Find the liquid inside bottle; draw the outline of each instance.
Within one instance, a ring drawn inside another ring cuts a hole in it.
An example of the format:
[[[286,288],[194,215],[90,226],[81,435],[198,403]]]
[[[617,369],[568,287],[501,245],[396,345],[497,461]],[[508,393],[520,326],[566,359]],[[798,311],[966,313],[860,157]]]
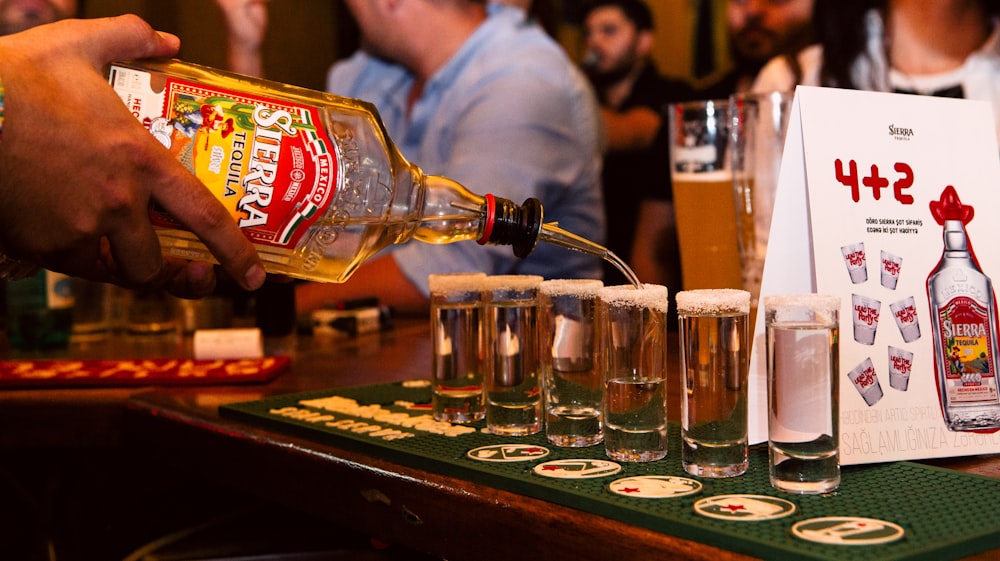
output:
[[[467,240],[510,245],[519,258],[528,255],[539,240],[609,259],[638,286],[638,280],[622,261],[604,247],[559,228],[557,224],[542,224],[542,205],[532,199],[521,205],[496,197],[481,197],[446,177],[427,175],[403,158],[384,129],[375,106],[365,102],[172,60],[146,60],[113,64],[108,71],[109,80],[131,111],[164,146],[199,177],[227,208],[256,247],[268,271],[304,279],[329,282],[345,282],[361,264],[386,247],[413,239],[438,244]],[[164,211],[154,208],[151,213],[165,253],[192,260],[214,261],[210,253],[198,239]]]

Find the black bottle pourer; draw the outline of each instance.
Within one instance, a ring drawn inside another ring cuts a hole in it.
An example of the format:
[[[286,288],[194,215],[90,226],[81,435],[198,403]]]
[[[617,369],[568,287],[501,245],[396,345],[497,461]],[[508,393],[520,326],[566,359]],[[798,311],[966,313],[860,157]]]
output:
[[[481,244],[508,245],[512,246],[514,255],[519,258],[527,257],[536,247],[543,220],[543,206],[537,198],[529,198],[520,206],[510,200],[487,194],[484,198],[486,203],[483,234],[477,242]]]

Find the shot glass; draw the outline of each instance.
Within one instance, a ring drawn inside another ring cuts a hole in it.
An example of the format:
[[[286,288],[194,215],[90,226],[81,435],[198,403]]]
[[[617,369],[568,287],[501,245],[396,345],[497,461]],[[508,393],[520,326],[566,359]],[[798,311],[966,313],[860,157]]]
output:
[[[904,349],[898,348],[890,345],[888,348],[888,363],[890,387],[902,391],[907,391],[910,374],[912,369],[913,353]]]
[[[764,298],[767,357],[769,477],[773,488],[790,493],[815,494],[831,492],[840,485],[839,450],[839,297],[819,294],[795,295],[771,296]]]
[[[881,303],[879,300],[858,294],[852,294],[852,313],[853,335],[855,341],[865,345],[873,345],[878,325]]]
[[[890,304],[890,308],[898,328],[903,338],[904,342],[910,343],[920,338],[920,330],[914,298],[911,296]]]
[[[856,389],[868,406],[874,406],[884,395],[873,363],[870,358],[866,358],[848,373],[848,377]]]
[[[603,287],[598,293],[597,323],[599,332],[599,357],[604,386],[603,413],[605,450],[610,459],[626,462],[648,462],[663,459],[667,453],[667,410],[666,391],[667,365],[666,356],[668,292],[666,286],[647,284],[638,289],[630,285]]]
[[[880,255],[881,267],[881,286],[895,291],[897,285],[899,276],[901,269],[902,259],[901,257],[882,250]]]
[[[681,291],[676,296],[679,321],[682,410],[681,416],[682,464],[687,473],[702,477],[730,477],[744,474],[748,466],[747,386],[749,351],[749,331],[750,291],[729,289]]]
[[[595,313],[598,290],[603,287],[603,281],[585,279],[546,280],[539,285],[539,325],[545,412],[545,431],[548,442],[561,447],[582,447],[600,444],[603,439],[601,416],[602,378],[595,360],[596,348]]]
[[[485,406],[483,393],[483,350],[481,293],[486,275],[482,273],[429,274],[432,348],[432,413],[435,420],[457,423],[466,423],[480,420],[485,417]]]
[[[866,282],[868,277],[867,272],[867,262],[864,243],[857,243],[843,246],[841,248],[846,267],[851,279],[852,283],[859,284]]]
[[[494,275],[484,279],[483,301],[486,349],[486,367],[484,373],[487,430],[493,434],[508,436],[524,436],[540,432],[542,428],[542,394],[540,384],[540,362],[538,348],[538,302],[537,289],[543,277],[531,275]]]

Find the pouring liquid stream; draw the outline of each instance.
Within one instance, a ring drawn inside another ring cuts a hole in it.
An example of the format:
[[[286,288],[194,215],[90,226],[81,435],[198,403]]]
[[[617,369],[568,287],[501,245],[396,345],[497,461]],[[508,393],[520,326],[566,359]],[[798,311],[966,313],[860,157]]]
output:
[[[606,248],[591,241],[563,229],[555,222],[542,224],[539,234],[538,240],[597,256],[606,260],[612,264],[623,273],[630,283],[637,289],[642,288],[642,283],[628,265],[615,254]]]

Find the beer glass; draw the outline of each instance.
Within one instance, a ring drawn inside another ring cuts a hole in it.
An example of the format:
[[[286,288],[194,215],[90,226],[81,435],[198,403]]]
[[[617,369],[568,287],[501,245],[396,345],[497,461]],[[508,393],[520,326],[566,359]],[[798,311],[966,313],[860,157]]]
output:
[[[578,447],[596,445],[603,440],[601,417],[602,385],[601,373],[595,362],[596,340],[594,317],[598,290],[603,287],[603,281],[586,279],[557,280],[543,281],[539,287],[540,353],[541,357],[545,407],[545,432],[549,442],[559,447]]]
[[[742,274],[742,287],[751,293],[751,309],[756,311],[757,307],[780,165],[793,97],[790,92],[736,94],[730,97],[732,174],[735,199],[735,215]]]
[[[647,284],[637,289],[631,285],[603,287],[598,292],[599,359],[604,381],[603,415],[605,450],[610,459],[627,462],[649,462],[664,458],[667,453],[667,430],[666,389],[667,367],[666,352],[668,292],[665,286]]]
[[[686,472],[699,477],[731,477],[744,474],[748,464],[748,434],[747,385],[748,377],[750,292],[728,288],[677,292],[676,299],[679,321],[681,380],[681,437],[682,464]]]
[[[483,343],[481,319],[481,294],[486,273],[449,273],[445,274],[432,274],[428,277],[430,293],[432,350],[432,413],[435,420],[457,423],[465,423],[481,420],[485,415],[483,391]]]
[[[769,474],[772,486],[781,491],[802,494],[817,494],[831,492],[840,485],[839,450],[839,297],[819,294],[795,295],[769,296],[764,298],[767,356]]]
[[[538,308],[537,289],[543,277],[531,275],[494,275],[484,279],[483,301],[486,349],[486,364],[484,382],[486,397],[486,414],[487,430],[493,434],[508,436],[524,436],[540,432],[542,427],[542,396],[539,382],[540,364],[538,349],[537,316]]]
[[[733,181],[728,148],[730,118],[728,104],[724,99],[672,104],[670,115],[670,167],[678,236],[681,258],[683,289],[688,290],[702,288],[737,288],[742,286],[741,273],[734,213]]]

